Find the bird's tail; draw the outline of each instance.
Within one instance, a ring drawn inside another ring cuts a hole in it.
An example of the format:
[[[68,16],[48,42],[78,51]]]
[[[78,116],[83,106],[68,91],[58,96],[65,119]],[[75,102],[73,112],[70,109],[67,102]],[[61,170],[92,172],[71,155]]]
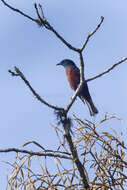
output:
[[[89,101],[84,98],[85,97],[80,96],[80,99],[84,102],[82,103],[86,103],[89,109],[90,115],[93,116],[98,113],[98,111],[93,102],[91,98]]]

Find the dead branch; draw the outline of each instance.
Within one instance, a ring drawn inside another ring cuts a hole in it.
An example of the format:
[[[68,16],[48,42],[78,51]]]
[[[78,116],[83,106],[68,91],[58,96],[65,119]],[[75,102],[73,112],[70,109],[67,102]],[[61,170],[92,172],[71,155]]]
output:
[[[44,14],[41,16],[39,12],[38,7],[36,3],[34,4],[38,18],[39,19],[35,19],[31,17],[25,13],[16,8],[13,7],[7,3],[3,0],[0,1],[4,3],[3,4],[15,12],[16,12],[25,17],[29,19],[30,20],[34,21],[35,22],[41,26],[43,26],[47,29],[51,31],[55,34],[57,38],[61,40],[66,46],[74,51],[78,52],[79,50],[79,49],[74,47],[63,38],[51,25],[46,19],[44,16]],[[42,7],[39,3],[39,6],[42,10]],[[41,12],[42,14],[42,11]]]
[[[63,154],[71,156],[71,153],[67,152],[59,151],[60,150],[55,151],[47,149],[46,149],[41,145],[37,142],[35,141],[28,141],[30,142],[25,142],[27,143],[23,144],[23,148],[24,147],[30,144],[34,144],[40,148],[45,152],[50,152]]]
[[[3,0],[0,1],[4,3],[3,4],[15,12],[16,12],[25,17],[29,19],[34,22],[38,23],[37,19],[35,19],[26,14],[20,10],[16,8],[13,7],[7,3]]]
[[[30,84],[28,80],[27,80],[22,72],[16,67],[14,67],[15,71],[16,72],[14,72],[10,70],[8,72],[12,74],[12,76],[19,76],[25,83],[33,94],[40,102],[44,104],[50,108],[57,110],[59,110],[64,109],[50,104],[41,98],[40,96],[33,88]]]
[[[101,77],[102,76],[106,74],[112,70],[117,66],[121,64],[122,63],[124,63],[127,59],[127,57],[123,57],[123,58],[114,64],[103,72],[97,75],[86,80],[86,82],[88,82],[96,79]]]
[[[65,133],[65,135],[64,135],[67,141],[71,152],[73,157],[73,160],[75,164],[76,165],[79,172],[80,176],[82,180],[83,186],[86,189],[90,188],[89,187],[88,177],[87,177],[85,172],[85,168],[81,162],[78,155],[76,147],[75,147],[73,142],[72,139],[70,132],[71,124],[68,117],[67,116],[67,115],[64,111],[63,114],[62,112],[60,116],[61,118],[61,122],[63,126]]]
[[[100,22],[92,32],[90,32],[86,38],[86,39],[81,48],[80,51],[83,51],[86,47],[87,44],[90,39],[97,31],[101,26],[104,20],[104,18],[102,15],[101,18]]]
[[[80,83],[74,94],[71,98],[65,109],[64,109],[66,113],[68,112],[75,100],[83,85],[85,79],[84,78],[84,62],[82,52],[79,52],[80,64]]]
[[[29,154],[31,156],[40,156],[49,157],[53,157],[67,159],[72,160],[72,157],[70,156],[65,155],[64,151],[62,154],[62,152],[60,153],[56,153],[57,151],[48,152],[44,151],[46,152],[38,152],[30,151],[23,149],[11,148],[7,148],[9,149],[0,149],[0,153],[14,152],[18,153]]]

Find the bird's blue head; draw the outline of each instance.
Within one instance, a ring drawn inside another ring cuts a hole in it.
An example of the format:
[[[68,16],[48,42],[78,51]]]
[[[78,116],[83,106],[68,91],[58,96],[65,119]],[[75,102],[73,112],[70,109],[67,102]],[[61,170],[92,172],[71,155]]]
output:
[[[64,67],[65,69],[69,67],[76,66],[74,62],[72,60],[68,59],[65,59],[63,60],[59,63],[56,65],[60,65]]]

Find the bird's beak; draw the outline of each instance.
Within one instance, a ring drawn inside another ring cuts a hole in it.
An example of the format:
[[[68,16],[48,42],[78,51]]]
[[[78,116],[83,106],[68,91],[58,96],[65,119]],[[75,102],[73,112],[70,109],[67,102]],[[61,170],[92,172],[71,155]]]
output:
[[[57,66],[61,65],[61,61],[60,63],[56,64],[56,66]]]

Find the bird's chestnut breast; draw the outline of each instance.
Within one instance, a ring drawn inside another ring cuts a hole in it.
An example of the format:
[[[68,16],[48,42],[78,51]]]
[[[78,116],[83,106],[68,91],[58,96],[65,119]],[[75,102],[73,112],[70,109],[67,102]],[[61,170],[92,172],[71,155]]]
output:
[[[67,78],[71,87],[74,91],[76,90],[80,82],[80,72],[78,68],[73,66],[66,68],[66,72]]]

